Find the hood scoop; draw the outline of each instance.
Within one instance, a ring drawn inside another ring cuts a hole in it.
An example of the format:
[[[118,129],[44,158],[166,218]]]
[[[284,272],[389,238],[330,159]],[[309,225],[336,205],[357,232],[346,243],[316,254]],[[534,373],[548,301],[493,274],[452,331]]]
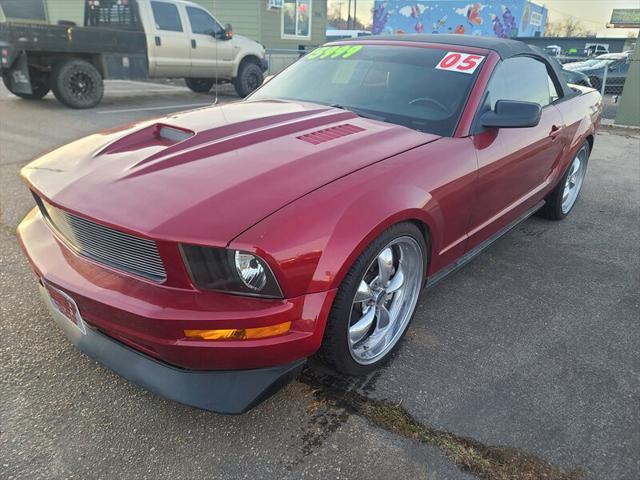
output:
[[[96,155],[129,152],[150,148],[157,149],[165,149],[177,144],[194,136],[196,133],[190,130],[160,123],[156,123],[145,127],[119,139],[99,151]]]
[[[366,129],[350,124],[344,124],[336,126],[316,131],[297,137],[299,139],[312,144],[315,145],[340,138],[346,136],[364,131]]]

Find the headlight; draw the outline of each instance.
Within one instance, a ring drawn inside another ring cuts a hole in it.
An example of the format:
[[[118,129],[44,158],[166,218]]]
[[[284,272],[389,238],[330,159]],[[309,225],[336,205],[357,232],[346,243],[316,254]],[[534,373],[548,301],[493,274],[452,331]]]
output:
[[[231,293],[276,298],[282,298],[282,292],[271,270],[266,262],[259,257],[248,252],[222,248],[196,246],[182,244],[181,248],[186,265],[192,280],[197,287],[202,289],[223,291]]]
[[[262,262],[255,256],[251,254],[238,251],[235,251],[235,264],[236,270],[245,286],[250,289],[257,292],[263,290],[267,282],[267,274],[266,269]]]

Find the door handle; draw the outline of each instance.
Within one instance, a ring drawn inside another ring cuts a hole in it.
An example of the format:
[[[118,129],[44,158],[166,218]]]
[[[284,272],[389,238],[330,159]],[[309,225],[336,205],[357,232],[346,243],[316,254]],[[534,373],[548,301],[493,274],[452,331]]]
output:
[[[561,132],[561,128],[560,127],[556,125],[552,125],[551,130],[549,134],[549,137],[554,138],[558,136]]]
[[[161,46],[161,38],[159,36],[155,36],[155,45],[157,46]]]
[[[191,42],[191,46],[193,49],[197,48],[196,40],[194,39],[192,39]]]

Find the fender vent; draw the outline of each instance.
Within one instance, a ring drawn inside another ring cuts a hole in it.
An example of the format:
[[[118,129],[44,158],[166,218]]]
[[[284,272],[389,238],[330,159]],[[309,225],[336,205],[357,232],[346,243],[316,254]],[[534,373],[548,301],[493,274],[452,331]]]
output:
[[[313,132],[297,137],[299,139],[314,145],[329,141],[349,135],[364,131],[364,129],[350,124],[344,124]]]

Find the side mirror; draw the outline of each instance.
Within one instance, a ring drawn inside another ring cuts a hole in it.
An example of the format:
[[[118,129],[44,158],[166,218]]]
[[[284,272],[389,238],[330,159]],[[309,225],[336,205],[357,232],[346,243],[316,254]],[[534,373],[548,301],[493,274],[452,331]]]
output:
[[[220,31],[216,32],[215,31],[211,32],[211,35],[215,38],[221,40],[229,40],[233,38],[233,32],[232,27],[230,24],[226,24],[224,28]]]
[[[233,38],[233,30],[232,25],[227,23],[225,26],[224,31],[224,36],[226,40],[229,40]]]
[[[480,119],[482,126],[489,128],[524,128],[537,126],[540,120],[542,111],[541,107],[538,103],[507,100],[500,100],[496,102],[495,111],[488,111],[483,114]]]

